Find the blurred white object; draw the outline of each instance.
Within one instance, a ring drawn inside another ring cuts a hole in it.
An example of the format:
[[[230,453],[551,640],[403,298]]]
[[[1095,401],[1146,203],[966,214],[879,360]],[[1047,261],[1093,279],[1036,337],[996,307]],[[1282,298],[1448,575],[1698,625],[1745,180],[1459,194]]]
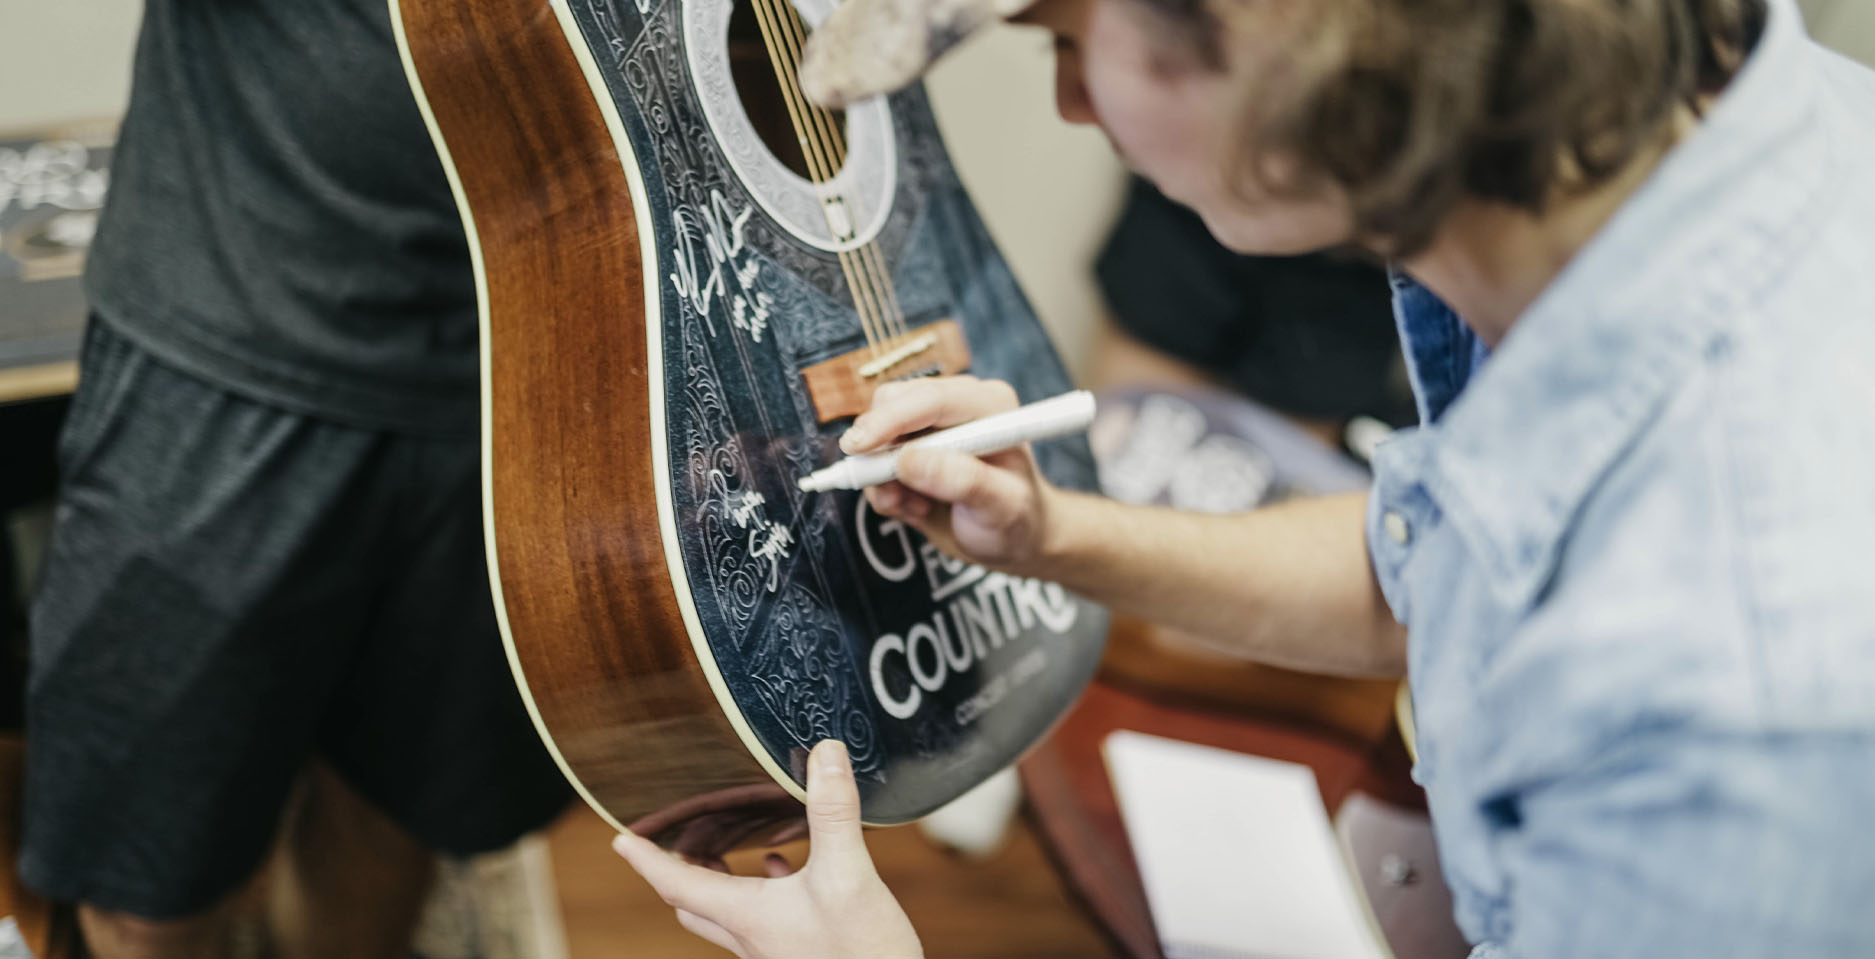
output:
[[[1307,766],[1122,730],[1109,734],[1102,748],[1163,952],[1169,959],[1282,956],[1297,959],[1390,959],[1390,954],[1330,824],[1312,769]]]
[[[16,919],[10,915],[0,920],[0,959],[33,959],[31,951],[18,927]]]
[[[1366,416],[1358,416],[1349,421],[1344,431],[1344,442],[1350,452],[1364,463],[1371,463],[1380,445],[1392,436],[1394,429],[1386,423],[1375,418]]]
[[[1000,850],[1021,801],[1020,781],[1014,769],[1009,768],[996,773],[974,788],[919,821],[918,826],[927,839],[975,858],[987,858]]]
[[[535,833],[506,848],[465,859],[442,858],[414,938],[412,959],[567,959],[568,952],[547,839]]]

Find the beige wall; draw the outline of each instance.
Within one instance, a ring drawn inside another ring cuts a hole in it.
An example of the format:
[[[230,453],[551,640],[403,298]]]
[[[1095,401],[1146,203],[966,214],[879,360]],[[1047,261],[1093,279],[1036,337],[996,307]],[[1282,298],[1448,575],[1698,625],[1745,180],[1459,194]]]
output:
[[[1812,35],[1821,41],[1865,63],[1875,65],[1875,0],[1798,0]]]
[[[1053,53],[1046,36],[1035,28],[999,27],[963,46],[933,71],[928,84],[947,145],[962,180],[1045,326],[1050,330],[1071,371],[1081,371],[1100,304],[1090,265],[1117,211],[1125,174],[1104,137],[1095,128],[1069,126],[1056,115],[1053,96]]]
[[[111,116],[120,113],[127,99],[130,61],[141,3],[137,0],[0,0],[0,131],[76,119]]]

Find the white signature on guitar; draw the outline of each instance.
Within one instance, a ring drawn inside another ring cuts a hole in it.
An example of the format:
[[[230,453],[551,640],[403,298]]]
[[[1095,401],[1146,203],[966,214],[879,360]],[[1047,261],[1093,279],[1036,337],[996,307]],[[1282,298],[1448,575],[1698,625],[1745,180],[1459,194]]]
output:
[[[740,527],[749,530],[748,542],[751,558],[768,562],[767,590],[772,593],[778,588],[782,560],[786,558],[794,541],[793,533],[783,523],[767,520],[765,513],[765,496],[758,492],[744,491],[730,508],[731,519]]]
[[[754,208],[745,206],[737,213],[720,190],[712,190],[709,201],[700,210],[679,205],[672,214],[678,240],[674,250],[676,270],[670,276],[676,291],[703,317],[712,337],[717,333],[710,307],[718,298],[727,301],[731,325],[745,331],[752,341],[759,343],[765,331],[773,297],[754,287],[761,267],[745,245],[744,231]],[[701,239],[703,247],[701,264],[696,244]]]

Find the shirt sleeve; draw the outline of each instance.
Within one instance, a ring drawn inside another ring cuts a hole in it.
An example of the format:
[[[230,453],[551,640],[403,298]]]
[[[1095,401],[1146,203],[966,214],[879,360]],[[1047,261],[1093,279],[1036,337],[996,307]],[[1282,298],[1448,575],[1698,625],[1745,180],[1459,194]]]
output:
[[[1681,733],[1637,731],[1630,745],[1565,780],[1537,784],[1506,805],[1500,852],[1512,901],[1504,953],[1512,957],[1726,957],[1875,955],[1875,874],[1866,813],[1875,807],[1875,736],[1865,732],[1713,733],[1689,740]]]

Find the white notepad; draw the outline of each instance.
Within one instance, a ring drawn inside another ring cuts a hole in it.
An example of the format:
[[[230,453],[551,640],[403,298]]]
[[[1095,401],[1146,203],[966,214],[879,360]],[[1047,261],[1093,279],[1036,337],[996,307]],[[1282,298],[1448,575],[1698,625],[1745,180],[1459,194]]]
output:
[[[1102,748],[1163,950],[1169,959],[1384,959],[1389,956],[1330,825],[1311,769],[1306,766],[1122,730],[1109,734]]]

